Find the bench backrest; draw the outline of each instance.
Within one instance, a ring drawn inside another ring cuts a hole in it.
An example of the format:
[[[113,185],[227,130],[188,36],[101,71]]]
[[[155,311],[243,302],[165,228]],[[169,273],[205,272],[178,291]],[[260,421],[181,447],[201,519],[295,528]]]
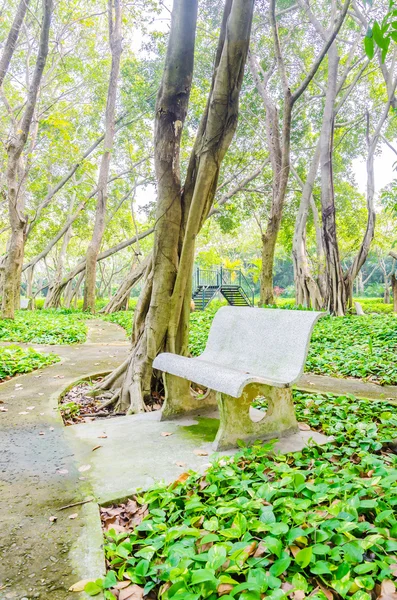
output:
[[[293,310],[248,308],[244,307],[222,307],[217,313],[212,324],[205,352],[199,357],[205,360],[259,376],[274,381],[286,384],[291,384],[301,376],[307,355],[311,334],[316,321],[327,313]]]

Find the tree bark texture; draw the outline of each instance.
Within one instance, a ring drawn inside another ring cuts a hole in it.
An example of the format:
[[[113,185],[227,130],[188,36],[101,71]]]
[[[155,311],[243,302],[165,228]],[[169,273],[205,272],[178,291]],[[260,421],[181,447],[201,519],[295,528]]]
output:
[[[343,316],[345,312],[346,300],[346,295],[337,239],[335,203],[333,180],[333,167],[332,163],[334,128],[334,107],[337,90],[337,80],[339,59],[335,42],[328,51],[328,73],[327,88],[321,136],[321,153],[320,157],[321,175],[321,199],[322,209],[323,239],[326,261],[326,279],[327,285],[325,303],[328,310],[334,315]]]
[[[308,173],[306,181],[303,186],[301,199],[296,220],[293,242],[292,254],[294,269],[296,304],[301,305],[308,308],[311,307],[319,311],[323,306],[323,299],[318,282],[313,277],[309,264],[309,259],[306,247],[306,229],[310,209],[314,200],[312,195],[314,184],[319,166],[321,146],[319,141]],[[317,242],[318,250],[319,269],[322,269],[322,256],[323,251],[321,229],[320,230],[320,238]],[[316,226],[316,238],[318,237]]]

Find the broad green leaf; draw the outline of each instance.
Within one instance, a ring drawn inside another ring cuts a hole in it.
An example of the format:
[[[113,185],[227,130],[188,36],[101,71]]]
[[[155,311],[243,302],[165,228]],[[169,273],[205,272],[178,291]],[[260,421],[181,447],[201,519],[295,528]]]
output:
[[[298,552],[295,558],[296,563],[301,567],[304,568],[309,565],[310,562],[312,558],[313,552],[312,547],[308,547],[303,549]]]

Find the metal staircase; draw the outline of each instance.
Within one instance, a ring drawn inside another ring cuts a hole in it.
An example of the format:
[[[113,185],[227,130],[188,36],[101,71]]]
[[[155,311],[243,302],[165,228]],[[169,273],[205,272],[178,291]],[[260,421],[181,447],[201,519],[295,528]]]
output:
[[[254,291],[250,284],[241,270],[233,269],[226,269],[222,267],[215,269],[204,269],[196,268],[193,280],[193,291],[192,296],[196,310],[204,310],[218,293],[222,294],[229,304],[233,306],[254,306]]]

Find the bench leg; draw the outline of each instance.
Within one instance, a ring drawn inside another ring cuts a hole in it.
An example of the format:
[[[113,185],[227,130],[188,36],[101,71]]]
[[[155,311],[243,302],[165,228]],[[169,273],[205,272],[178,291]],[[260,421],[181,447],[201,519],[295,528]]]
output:
[[[261,439],[266,440],[285,436],[296,432],[298,428],[293,401],[291,388],[279,388],[255,384],[250,384],[244,390],[242,395],[239,399],[217,392],[217,400],[219,409],[220,425],[214,444],[214,450],[220,451],[236,447],[238,439],[248,443]],[[268,400],[268,409],[263,419],[258,422],[253,422],[250,417],[249,410],[253,400],[261,394]]]
[[[211,407],[216,409],[217,403],[215,393],[209,389],[203,398],[195,398],[190,389],[190,382],[184,379],[168,374],[163,374],[163,378],[165,390],[165,400],[162,411],[161,416],[162,421],[170,420],[190,414],[199,410]]]

